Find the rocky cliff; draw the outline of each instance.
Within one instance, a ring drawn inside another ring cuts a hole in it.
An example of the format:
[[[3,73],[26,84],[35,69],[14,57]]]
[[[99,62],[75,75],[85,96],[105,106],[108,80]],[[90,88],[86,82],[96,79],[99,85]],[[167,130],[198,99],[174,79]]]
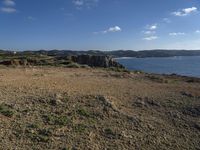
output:
[[[78,63],[79,64],[83,64],[87,65],[91,67],[102,67],[106,68],[113,67],[124,68],[124,67],[109,56],[104,56],[88,55],[79,55],[77,56],[71,56],[71,60],[74,62]]]
[[[87,55],[72,55],[60,57],[54,56],[40,55],[22,56],[21,55],[19,56],[13,55],[13,57],[10,57],[3,60],[0,60],[0,65],[13,66],[43,66],[47,65],[56,66],[65,66],[75,63],[82,65],[87,65],[91,67],[101,67],[108,68],[113,67],[120,68],[124,68],[124,67],[109,56],[99,55],[89,55],[85,54]]]

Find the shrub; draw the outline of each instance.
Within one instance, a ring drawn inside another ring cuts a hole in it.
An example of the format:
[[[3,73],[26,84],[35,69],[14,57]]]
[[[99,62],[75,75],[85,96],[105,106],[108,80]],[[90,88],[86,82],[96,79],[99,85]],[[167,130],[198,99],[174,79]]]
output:
[[[45,115],[43,116],[45,120],[46,123],[50,125],[57,125],[64,126],[68,124],[69,122],[69,120],[67,116],[59,116],[51,114],[49,115]]]
[[[77,132],[84,132],[86,130],[87,126],[83,124],[76,124],[78,125],[74,126],[74,131]]]
[[[81,108],[77,110],[77,113],[82,116],[89,117],[90,116],[89,112],[82,108]]]
[[[130,71],[124,68],[115,67],[111,67],[107,69],[109,69],[109,70],[117,72],[123,72],[130,73]]]
[[[11,107],[3,103],[0,105],[0,113],[5,116],[10,117],[12,117],[14,114],[14,112],[11,108]]]
[[[49,141],[50,139],[49,137],[53,136],[52,135],[52,130],[50,129],[44,128],[40,128],[42,127],[38,124],[28,124],[26,129],[25,131],[25,135],[33,141],[38,142],[43,142],[45,143]]]
[[[113,129],[108,128],[107,127],[104,131],[106,135],[115,135],[115,133],[111,130]]]

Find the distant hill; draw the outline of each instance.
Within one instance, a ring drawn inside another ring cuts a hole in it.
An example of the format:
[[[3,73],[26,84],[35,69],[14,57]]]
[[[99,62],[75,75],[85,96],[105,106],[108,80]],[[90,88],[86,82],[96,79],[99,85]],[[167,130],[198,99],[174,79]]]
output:
[[[114,57],[136,57],[140,58],[149,57],[165,57],[182,56],[200,56],[200,50],[149,50],[139,51],[123,50],[118,50],[120,51],[116,51],[104,52],[106,53],[113,56]]]
[[[81,55],[85,54],[94,55],[109,55],[115,58],[118,57],[136,57],[140,58],[149,57],[164,57],[183,56],[200,56],[200,50],[165,50],[159,49],[161,50],[145,50],[141,51],[125,50],[106,51],[95,50],[83,51],[62,50],[47,50],[29,51],[23,51],[17,52],[17,55],[40,55],[57,56],[62,56]],[[5,55],[11,54],[14,52],[0,50],[0,55],[7,54]]]

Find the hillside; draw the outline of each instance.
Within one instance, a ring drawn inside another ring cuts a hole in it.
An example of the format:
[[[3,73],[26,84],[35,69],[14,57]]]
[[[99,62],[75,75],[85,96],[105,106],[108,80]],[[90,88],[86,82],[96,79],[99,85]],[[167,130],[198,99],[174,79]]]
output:
[[[129,50],[125,51],[117,51],[105,52],[108,54],[113,56],[114,57],[137,57],[141,58],[148,57],[165,57],[182,56],[200,56],[200,50],[150,50],[138,51],[134,51]]]

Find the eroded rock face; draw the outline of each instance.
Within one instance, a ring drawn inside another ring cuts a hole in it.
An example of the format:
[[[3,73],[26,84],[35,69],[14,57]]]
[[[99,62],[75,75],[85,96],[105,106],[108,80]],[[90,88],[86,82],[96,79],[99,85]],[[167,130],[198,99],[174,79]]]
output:
[[[76,56],[73,56],[71,57],[72,61],[77,63],[79,64],[83,64],[93,67],[102,67],[106,68],[113,67],[124,68],[123,66],[114,60],[109,56],[88,55],[80,55]]]

